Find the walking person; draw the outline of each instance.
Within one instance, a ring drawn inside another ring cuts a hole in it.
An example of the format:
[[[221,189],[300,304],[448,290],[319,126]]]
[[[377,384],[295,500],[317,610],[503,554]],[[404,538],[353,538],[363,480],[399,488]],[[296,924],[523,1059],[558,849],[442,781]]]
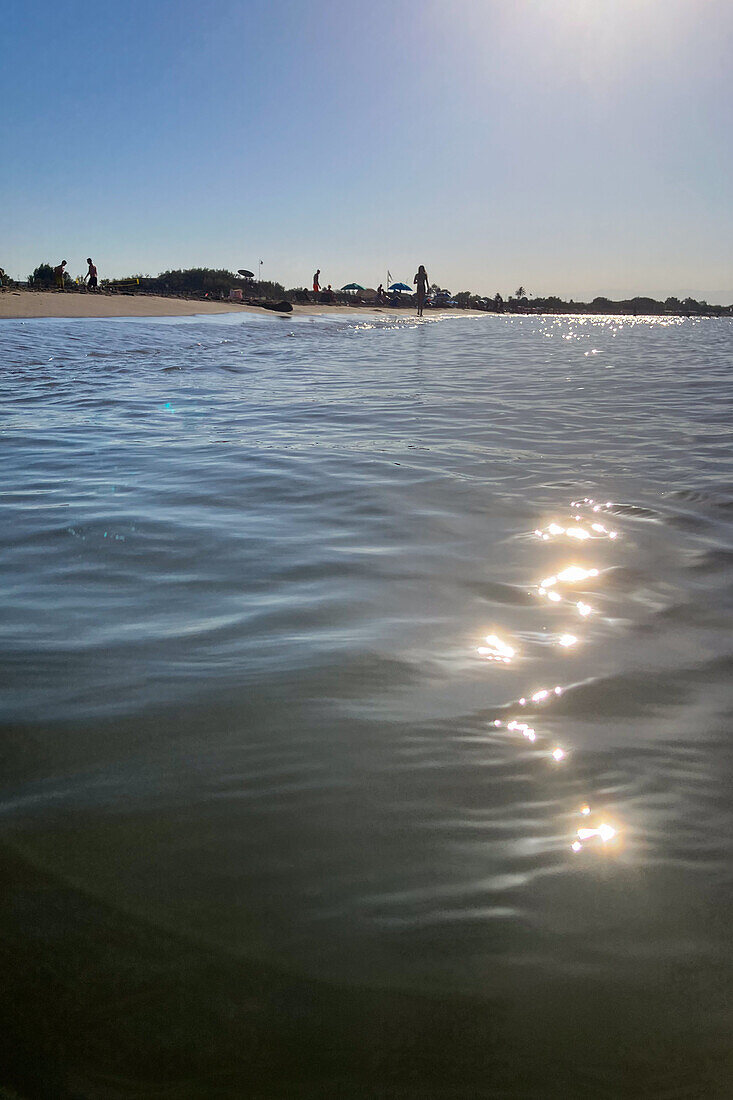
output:
[[[423,314],[423,309],[427,295],[429,282],[427,273],[424,266],[420,264],[418,271],[414,277],[413,282],[416,286],[417,290],[417,316],[421,317]]]
[[[98,289],[98,284],[97,269],[91,258],[87,258],[88,267],[88,271],[85,279],[88,289]]]
[[[317,294],[320,290],[320,268],[313,274],[313,292]]]

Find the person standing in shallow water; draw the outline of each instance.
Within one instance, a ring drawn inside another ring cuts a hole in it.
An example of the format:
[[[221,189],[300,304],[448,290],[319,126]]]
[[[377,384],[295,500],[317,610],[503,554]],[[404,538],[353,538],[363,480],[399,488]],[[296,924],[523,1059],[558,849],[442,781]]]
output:
[[[417,288],[417,315],[422,316],[428,288],[428,276],[424,266],[420,264],[418,271],[414,277],[413,282]]]

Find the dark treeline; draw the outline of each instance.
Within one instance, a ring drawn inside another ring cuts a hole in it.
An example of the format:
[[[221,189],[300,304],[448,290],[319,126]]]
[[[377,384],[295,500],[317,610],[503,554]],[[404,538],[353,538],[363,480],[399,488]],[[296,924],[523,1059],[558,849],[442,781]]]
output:
[[[375,299],[367,292],[362,295],[330,290],[316,295],[302,287],[286,290],[281,283],[246,278],[225,269],[192,268],[165,271],[156,276],[137,274],[118,279],[100,279],[100,287],[112,292],[139,293],[220,300],[230,298],[230,291],[241,291],[242,300],[303,302],[316,301],[324,303],[373,304]],[[498,293],[493,298],[477,295],[470,291],[462,291],[454,295],[433,283],[428,306],[439,308],[457,308],[516,314],[568,313],[632,315],[733,316],[733,306],[712,305],[689,297],[682,299],[668,297],[663,302],[643,295],[619,301],[597,296],[589,302],[566,301],[557,296],[529,297],[522,287],[505,299]],[[49,263],[43,263],[28,277],[27,285],[37,290],[54,286],[53,268]],[[410,307],[415,303],[414,295],[402,294],[391,299],[391,303]],[[75,289],[77,284],[64,272],[66,289]],[[6,285],[11,281],[5,275]]]
[[[206,295],[216,298],[227,298],[231,290],[239,289],[246,295],[255,295],[262,298],[282,299],[287,297],[284,287],[277,282],[246,279],[225,269],[194,268],[165,271],[155,277],[141,275],[132,277],[138,279],[141,290],[158,294],[195,295]]]
[[[733,306],[712,305],[689,297],[681,300],[675,297],[669,297],[663,301],[644,296],[638,296],[628,299],[614,300],[599,296],[588,302],[566,301],[556,296],[530,298],[523,296],[510,298],[505,302],[497,302],[496,298],[491,300],[491,309],[503,312],[526,313],[580,313],[642,316],[657,315],[708,316],[733,316]]]
[[[116,279],[100,279],[100,285],[103,289],[129,293],[145,292],[160,295],[207,297],[217,299],[228,298],[231,289],[241,289],[244,294],[273,300],[288,298],[281,283],[247,279],[224,269],[192,268],[165,271],[156,276],[135,274]],[[28,276],[27,286],[34,289],[48,289],[55,285],[53,267],[47,263],[42,263]],[[74,289],[78,286],[65,271],[64,280],[66,289]]]

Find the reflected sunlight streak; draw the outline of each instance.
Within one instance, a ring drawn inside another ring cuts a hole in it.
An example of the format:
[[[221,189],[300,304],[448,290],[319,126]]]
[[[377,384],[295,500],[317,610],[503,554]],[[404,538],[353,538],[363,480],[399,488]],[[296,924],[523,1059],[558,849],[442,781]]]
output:
[[[492,634],[487,636],[485,640],[487,644],[476,649],[479,655],[489,661],[495,661],[508,664],[516,654],[516,650],[511,646],[496,635]]]
[[[576,584],[600,576],[600,568],[571,564],[554,574],[545,576],[537,587],[538,594],[553,603],[565,602],[573,606],[578,615],[585,619],[594,613],[594,609],[582,600],[572,601],[556,590],[559,586]],[[584,525],[583,516],[579,513],[572,516],[572,521],[566,527],[552,520],[545,529],[536,528],[533,533],[543,541],[563,536],[579,541],[595,538],[617,539],[618,533],[596,520]],[[576,836],[570,846],[573,853],[580,853],[588,841],[600,841],[600,846],[604,847],[618,837],[618,829],[606,821],[594,827],[584,826],[576,830]],[[516,656],[516,650],[496,634],[486,636],[486,645],[478,648],[478,654],[490,660],[508,663]],[[513,718],[504,724],[501,719],[495,719],[492,724],[498,729],[504,726],[508,732],[519,733],[533,745],[539,740],[536,730],[526,722]],[[563,687],[557,685],[553,688],[537,688],[530,696],[523,696],[518,699],[519,706],[526,707],[530,704],[540,704],[563,694]],[[612,507],[612,502],[600,503],[588,497],[572,502],[572,508],[580,509],[587,508],[596,514]],[[581,641],[576,635],[566,632],[552,636],[556,645],[569,650]],[[557,765],[568,759],[568,750],[557,745],[545,752]],[[574,812],[587,819],[591,814],[591,806],[585,801]]]

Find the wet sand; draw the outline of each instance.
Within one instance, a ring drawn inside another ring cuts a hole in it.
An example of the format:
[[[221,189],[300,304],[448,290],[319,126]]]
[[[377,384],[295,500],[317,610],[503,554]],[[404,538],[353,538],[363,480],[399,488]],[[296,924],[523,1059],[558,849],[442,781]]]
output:
[[[259,307],[230,302],[214,302],[148,295],[121,295],[49,291],[8,290],[0,295],[0,319],[127,317],[167,317],[246,312],[263,316],[276,312]],[[387,307],[314,304],[305,305],[295,304],[291,315],[359,315],[368,312],[379,312],[401,316],[409,315],[412,311],[406,308],[391,308]],[[480,316],[473,310],[451,310],[450,314]],[[438,311],[431,311],[430,316],[439,316]]]

